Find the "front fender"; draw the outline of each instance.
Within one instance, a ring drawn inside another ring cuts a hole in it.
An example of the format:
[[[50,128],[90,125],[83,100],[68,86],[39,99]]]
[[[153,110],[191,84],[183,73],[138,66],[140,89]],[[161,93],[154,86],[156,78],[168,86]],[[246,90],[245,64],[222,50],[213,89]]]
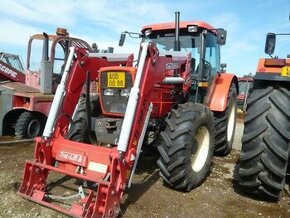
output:
[[[208,105],[211,111],[217,111],[221,112],[226,110],[228,98],[230,88],[232,83],[234,83],[236,87],[237,92],[238,94],[238,80],[236,76],[233,74],[225,73],[223,74],[217,75],[212,84],[211,96],[208,101]]]

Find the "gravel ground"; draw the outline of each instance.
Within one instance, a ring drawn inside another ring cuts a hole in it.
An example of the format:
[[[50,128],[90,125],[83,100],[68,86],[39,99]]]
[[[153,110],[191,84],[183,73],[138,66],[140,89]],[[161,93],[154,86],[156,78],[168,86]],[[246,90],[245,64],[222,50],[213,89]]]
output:
[[[214,157],[212,170],[206,181],[200,186],[190,192],[178,192],[164,185],[162,180],[159,176],[159,172],[156,162],[158,157],[156,153],[147,154],[145,151],[141,156],[133,182],[132,186],[125,194],[121,207],[122,213],[121,217],[133,218],[138,217],[161,217],[165,218],[186,217],[252,217],[265,217],[269,218],[274,217],[290,217],[289,188],[289,184],[286,185],[287,189],[284,194],[283,198],[278,203],[271,203],[251,198],[243,195],[235,190],[234,170],[238,158],[241,145],[240,141],[242,136],[243,126],[243,122],[238,122],[236,132],[233,151],[226,157]],[[0,145],[0,193],[1,197],[0,212],[0,217],[52,217],[66,217],[66,216],[52,210],[36,204],[20,197],[17,192],[21,183],[25,160],[33,158],[34,143],[20,143],[12,145]]]

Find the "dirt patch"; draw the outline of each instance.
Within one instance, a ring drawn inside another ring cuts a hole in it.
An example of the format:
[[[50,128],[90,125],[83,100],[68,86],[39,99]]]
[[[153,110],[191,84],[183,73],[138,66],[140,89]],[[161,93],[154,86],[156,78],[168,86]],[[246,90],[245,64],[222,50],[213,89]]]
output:
[[[207,180],[200,186],[190,192],[180,192],[167,187],[159,176],[159,170],[156,163],[158,156],[155,152],[144,152],[141,156],[131,188],[126,192],[121,205],[122,217],[166,217],[170,218],[181,217],[279,217],[290,217],[290,203],[289,192],[285,191],[283,198],[277,203],[271,203],[251,198],[235,192],[234,185],[235,185],[234,174],[235,167],[239,154],[241,132],[243,128],[242,124],[238,122],[236,137],[234,144],[234,150],[226,158],[215,157],[213,161],[212,170]],[[66,217],[66,216],[52,210],[36,204],[20,197],[17,193],[22,179],[25,160],[33,158],[34,147],[34,143],[20,143],[7,146],[0,145],[0,194],[1,198],[0,211],[0,217]]]

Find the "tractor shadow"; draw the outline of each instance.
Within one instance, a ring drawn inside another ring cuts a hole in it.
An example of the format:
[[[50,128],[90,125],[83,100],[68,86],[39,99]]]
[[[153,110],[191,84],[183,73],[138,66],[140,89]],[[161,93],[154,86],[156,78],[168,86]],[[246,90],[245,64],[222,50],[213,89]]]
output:
[[[146,148],[143,148],[141,153],[139,159],[133,180],[130,189],[129,187],[124,195],[124,202],[121,203],[121,213],[120,218],[124,214],[125,214],[128,208],[128,206],[133,204],[138,201],[138,199],[152,187],[158,180],[160,178],[159,173],[159,169],[157,165],[157,159],[159,158],[159,154],[156,147],[151,146],[143,146]]]

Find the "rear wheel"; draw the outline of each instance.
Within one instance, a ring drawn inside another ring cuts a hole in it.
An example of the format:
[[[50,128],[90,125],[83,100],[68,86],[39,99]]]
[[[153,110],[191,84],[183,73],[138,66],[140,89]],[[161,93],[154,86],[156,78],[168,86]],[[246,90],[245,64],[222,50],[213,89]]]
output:
[[[214,144],[214,120],[211,112],[206,105],[190,103],[179,105],[177,110],[173,109],[166,121],[166,128],[161,134],[163,140],[158,147],[160,157],[157,163],[160,168],[160,173],[166,183],[177,189],[182,189],[188,191],[202,183],[206,178],[210,170],[210,167],[213,154]]]
[[[247,115],[245,119],[245,126],[242,141],[242,148],[237,169],[238,176],[237,177],[239,186],[242,191],[276,201],[281,198],[284,186],[289,156],[290,128],[290,94],[289,87],[280,87],[278,83],[276,86],[256,85],[248,101]]]
[[[41,117],[36,114],[26,111],[22,113],[21,114],[18,118],[15,125],[15,136],[19,138],[33,138],[42,134],[44,127],[45,122]]]
[[[234,135],[236,123],[237,103],[237,96],[236,87],[234,83],[233,83],[229,91],[228,100],[227,106],[225,111],[223,112],[216,112],[214,113],[215,121],[215,127],[216,131],[215,140],[215,149],[214,154],[220,156],[224,156],[228,155],[231,151],[234,138]]]

